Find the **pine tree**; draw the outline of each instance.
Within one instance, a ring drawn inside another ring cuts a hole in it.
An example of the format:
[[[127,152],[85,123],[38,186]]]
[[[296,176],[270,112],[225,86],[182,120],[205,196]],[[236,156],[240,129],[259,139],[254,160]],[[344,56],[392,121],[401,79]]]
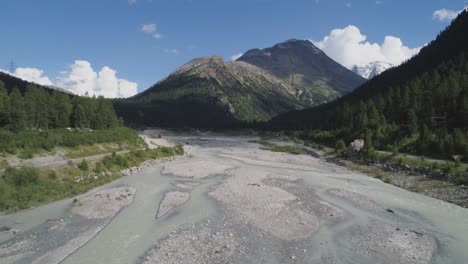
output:
[[[39,88],[34,85],[28,85],[27,90],[24,96],[25,101],[25,105],[27,116],[27,126],[37,128],[48,128],[49,122],[49,109],[50,105],[49,103],[50,99],[50,95],[43,89]]]
[[[76,105],[73,114],[73,123],[74,127],[79,128],[88,128],[90,127],[90,123],[86,115],[86,112],[84,108],[81,104],[77,104],[79,105]]]
[[[10,96],[9,115],[9,128],[14,131],[18,131],[24,129],[26,126],[26,115],[24,103],[23,98],[18,88],[15,87],[11,92],[9,98]]]
[[[0,83],[0,127],[4,127],[6,126],[8,122],[9,108],[9,97],[6,88],[5,89],[4,84],[1,80]]]
[[[62,128],[69,127],[70,123],[71,115],[73,110],[73,106],[71,103],[70,97],[66,94],[58,91],[54,91],[50,100],[51,102],[50,116],[52,125],[57,128]]]
[[[418,128],[418,120],[415,111],[411,108],[408,112],[408,127],[409,131],[411,134],[415,134],[417,133],[419,129]]]

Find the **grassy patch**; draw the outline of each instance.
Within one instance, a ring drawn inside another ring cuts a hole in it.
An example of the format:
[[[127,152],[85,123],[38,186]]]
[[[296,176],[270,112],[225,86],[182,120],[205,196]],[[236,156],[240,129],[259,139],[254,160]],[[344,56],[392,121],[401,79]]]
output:
[[[388,173],[377,168],[369,166],[361,165],[351,162],[346,162],[347,166],[354,170],[367,174],[371,175],[373,177],[381,180],[386,183],[391,183],[391,175]]]
[[[91,147],[96,144],[110,143],[125,144],[128,146],[135,146],[144,147],[145,143],[133,129],[121,127],[105,130],[78,130],[70,131],[66,129],[36,130],[27,130],[15,133],[4,129],[0,129],[0,153],[7,153],[15,155],[25,159],[31,158],[36,154],[53,151],[55,147],[60,147],[74,149],[80,146],[87,146]]]
[[[305,151],[301,148],[297,146],[293,145],[288,145],[282,146],[271,143],[267,141],[261,140],[263,141],[257,142],[263,146],[263,149],[268,150],[275,152],[283,152],[297,155],[301,154],[305,154]]]
[[[72,148],[68,147],[63,149],[67,152],[64,156],[69,159],[74,159],[92,156],[109,153],[116,151],[120,151],[124,149],[134,149],[140,146],[125,144],[105,143],[103,144],[85,145],[79,146]]]

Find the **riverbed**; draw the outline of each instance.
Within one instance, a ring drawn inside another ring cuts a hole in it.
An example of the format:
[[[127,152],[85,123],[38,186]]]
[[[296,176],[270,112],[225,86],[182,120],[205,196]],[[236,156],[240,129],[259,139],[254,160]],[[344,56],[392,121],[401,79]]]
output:
[[[60,251],[60,245],[44,246],[52,241],[72,241],[97,224],[102,228],[81,245],[67,255],[61,263],[69,264],[80,263],[452,263],[466,263],[468,243],[468,210],[461,207],[399,188],[370,177],[310,156],[271,152],[260,148],[254,136],[229,136],[218,134],[173,134],[165,132],[164,139],[175,144],[183,144],[190,147],[191,157],[155,165],[79,196],[32,209],[0,217],[0,227],[7,226],[18,231],[0,234],[0,263],[31,263],[33,257],[49,255],[53,251]],[[133,200],[106,221],[84,219],[76,213],[77,202],[112,188],[131,188]],[[56,226],[71,226],[62,232]],[[28,242],[35,243],[26,250]]]

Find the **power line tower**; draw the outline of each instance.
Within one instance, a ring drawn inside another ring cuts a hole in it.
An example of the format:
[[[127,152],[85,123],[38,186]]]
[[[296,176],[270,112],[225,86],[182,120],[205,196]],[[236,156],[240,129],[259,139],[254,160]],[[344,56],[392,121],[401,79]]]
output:
[[[16,71],[17,67],[13,60],[11,60],[9,64],[6,66],[7,70],[11,73],[14,73]]]

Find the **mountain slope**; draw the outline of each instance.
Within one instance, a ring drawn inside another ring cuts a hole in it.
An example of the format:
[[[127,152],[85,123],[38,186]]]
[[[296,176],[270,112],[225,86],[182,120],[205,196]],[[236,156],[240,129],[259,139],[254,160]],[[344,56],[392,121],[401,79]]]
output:
[[[398,67],[392,68],[372,79],[353,92],[331,103],[300,111],[293,111],[279,116],[270,121],[269,125],[278,128],[302,129],[304,128],[333,130],[334,136],[348,141],[365,135],[375,144],[381,148],[391,145],[401,145],[403,151],[431,155],[440,155],[446,159],[450,155],[461,155],[468,158],[468,39],[465,34],[468,30],[468,12],[464,11],[432,42],[421,50],[419,54]]]
[[[371,62],[366,65],[363,66],[359,66],[355,65],[352,69],[352,71],[361,76],[367,79],[371,79],[376,76],[389,69],[390,68],[394,67],[395,65],[389,63],[378,61],[374,61],[376,62]]]
[[[22,93],[26,92],[28,85],[32,84],[36,86],[51,92],[55,90],[62,92],[72,94],[64,89],[58,88],[45,86],[29,82],[1,71],[0,72],[0,79],[4,84],[8,91],[8,92],[15,87],[18,88],[21,93]]]
[[[291,40],[278,44],[272,47],[261,50],[257,49],[250,50],[236,60],[243,61],[266,70],[287,83],[294,89],[294,95],[310,106],[317,105],[330,101],[350,92],[360,85],[364,83],[365,79],[344,67],[330,58],[313,44],[307,40]]]
[[[224,62],[219,56],[195,59],[179,68],[165,79],[140,94],[128,99],[115,101],[116,111],[124,118],[127,123],[177,127],[185,126],[192,127],[211,127],[228,126],[239,123],[266,120],[278,114],[291,110],[303,108],[304,104],[298,100],[291,94],[292,88],[262,69],[243,62]]]

